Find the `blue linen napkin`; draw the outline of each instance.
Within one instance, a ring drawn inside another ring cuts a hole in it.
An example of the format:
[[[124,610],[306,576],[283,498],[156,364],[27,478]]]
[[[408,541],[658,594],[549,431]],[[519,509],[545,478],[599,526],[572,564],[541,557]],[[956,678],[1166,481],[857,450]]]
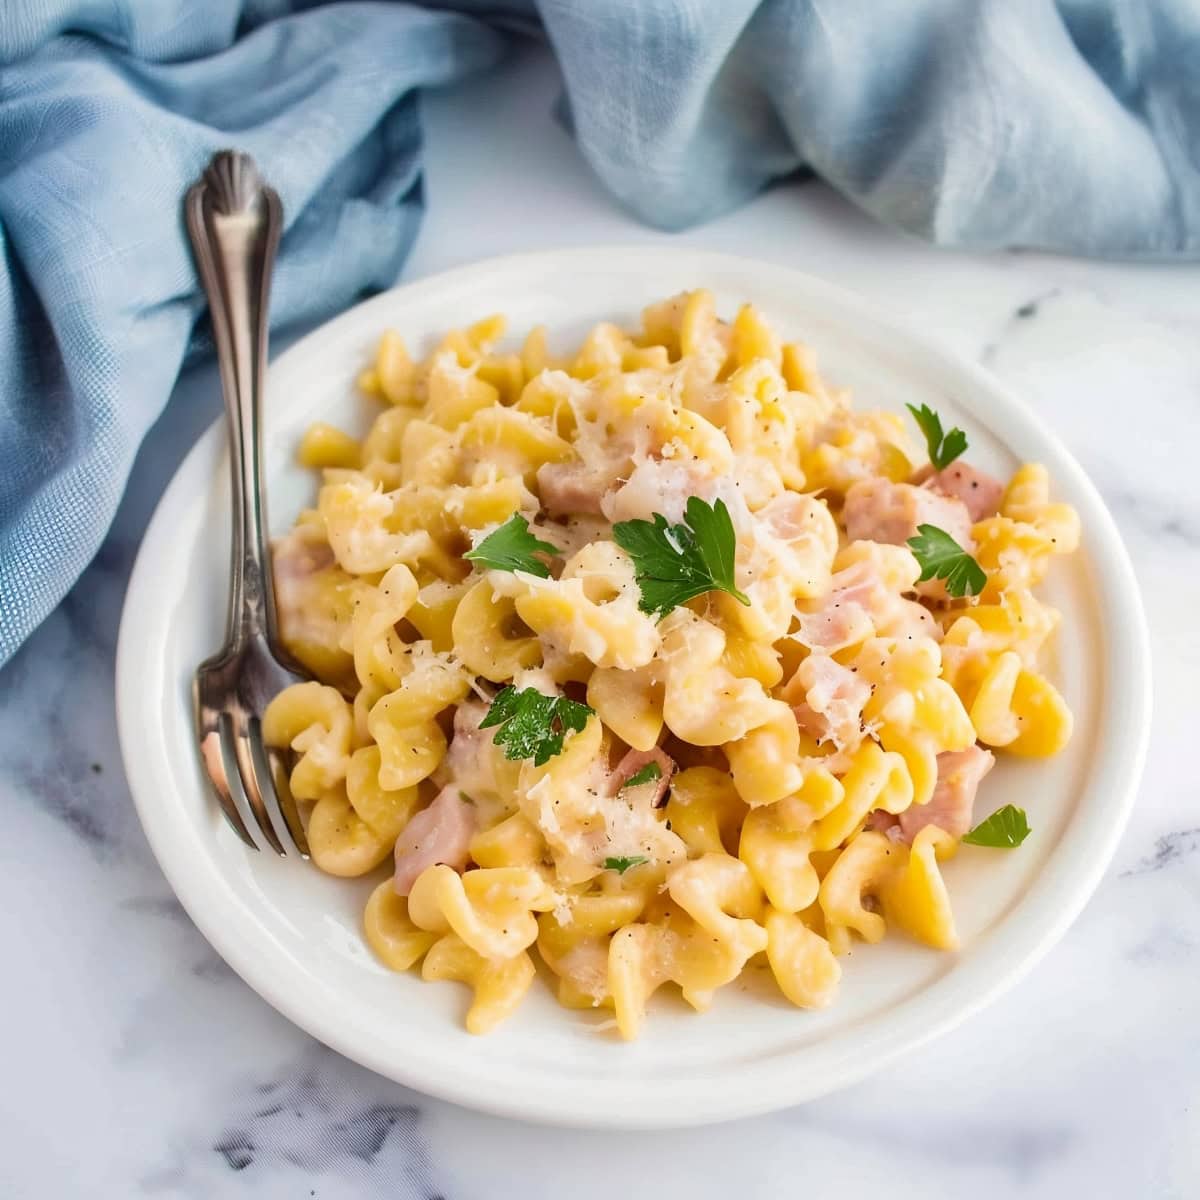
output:
[[[287,221],[271,308],[275,327],[332,312],[395,280],[421,215],[419,88],[450,84],[499,61],[509,31],[542,25],[562,65],[569,116],[582,153],[611,192],[644,221],[675,229],[735,207],[771,181],[806,164],[880,219],[936,242],[981,247],[1024,244],[1097,255],[1162,259],[1200,254],[1200,9],[1188,0],[980,0],[875,0],[871,5],[794,0],[454,0],[424,9],[401,3],[316,4],[293,0],[10,0],[0,21],[0,664],[63,596],[103,540],[141,439],[166,404],[203,307],[180,220],[181,196],[214,151],[231,144],[252,154],[281,195]]]

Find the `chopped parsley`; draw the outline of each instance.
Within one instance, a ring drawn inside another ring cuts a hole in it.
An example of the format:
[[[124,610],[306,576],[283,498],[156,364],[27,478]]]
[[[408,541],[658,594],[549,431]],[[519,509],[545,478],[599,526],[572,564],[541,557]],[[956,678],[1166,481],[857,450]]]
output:
[[[961,429],[955,428],[944,434],[939,414],[923,403],[919,409],[910,404],[906,405],[925,437],[929,460],[937,471],[943,470],[966,451],[968,445],[966,435]]]
[[[613,870],[622,875],[629,869],[650,862],[646,856],[636,855],[632,856],[621,856],[605,858],[603,866],[607,870]]]
[[[541,578],[548,578],[550,574],[548,567],[536,554],[557,556],[560,552],[553,544],[540,540],[530,533],[527,520],[516,512],[509,520],[495,529],[464,555],[465,558],[488,568],[507,571],[523,571]]]
[[[661,769],[657,763],[651,761],[625,780],[621,786],[621,790],[659,780],[662,775]]]
[[[987,584],[987,576],[976,560],[942,529],[932,525],[923,524],[918,526],[918,536],[908,539],[907,543],[921,567],[920,582],[935,578],[945,580],[947,593],[953,597],[978,596]]]
[[[1031,831],[1027,819],[1025,811],[1010,804],[999,809],[966,834],[962,839],[963,843],[995,848],[1014,848],[1021,845]]]
[[[495,743],[503,749],[506,758],[516,761],[532,758],[536,766],[543,765],[562,751],[567,731],[582,732],[594,710],[590,707],[561,696],[547,696],[531,687],[519,691],[510,685],[503,688],[494,698],[488,712],[480,724],[480,729],[500,726],[494,737]]]
[[[641,594],[639,605],[641,611],[661,617],[694,598],[714,590],[724,591],[748,607],[750,600],[734,584],[735,535],[728,509],[719,498],[711,506],[694,495],[688,499],[683,524],[669,525],[663,514],[653,513],[653,521],[638,519],[613,524],[613,537],[617,544],[631,556]]]

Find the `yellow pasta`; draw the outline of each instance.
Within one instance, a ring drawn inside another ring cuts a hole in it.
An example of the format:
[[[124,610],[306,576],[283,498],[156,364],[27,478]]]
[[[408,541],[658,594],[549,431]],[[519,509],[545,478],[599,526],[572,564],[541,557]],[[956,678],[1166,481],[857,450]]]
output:
[[[787,999],[800,1008],[824,1008],[833,1001],[841,975],[841,968],[826,939],[808,925],[800,915],[772,909],[767,915],[764,922],[767,935],[767,956],[773,975]]]
[[[608,981],[609,949],[612,937],[617,931],[636,922],[645,907],[649,888],[624,888],[577,896],[565,907],[545,913],[539,919],[538,951],[543,961],[559,977],[558,997],[566,1006],[577,1008],[613,1006]]]
[[[654,622],[638,609],[638,595],[632,565],[623,551],[610,543],[592,543],[568,559],[559,579],[541,579],[523,572],[490,572],[492,589],[513,599],[518,616],[547,643],[567,654],[581,655],[596,666],[631,670],[645,665],[653,658],[660,641]]]
[[[465,983],[472,988],[473,998],[464,1020],[467,1030],[475,1035],[488,1033],[514,1011],[534,980],[536,970],[530,956],[523,951],[508,959],[490,959],[479,954],[453,935],[448,935],[437,940],[426,954],[422,966],[422,978],[428,981],[449,980]]]
[[[364,933],[369,945],[384,964],[393,970],[404,971],[416,965],[438,939],[438,935],[418,928],[409,916],[406,900],[397,894],[390,879],[380,883],[372,892],[364,912]]]
[[[291,686],[272,700],[263,716],[263,736],[268,745],[291,748],[297,756],[290,778],[291,793],[299,800],[317,800],[326,791],[344,780],[349,763],[352,720],[350,707],[337,689],[314,682],[308,682]]]
[[[359,468],[361,461],[361,452],[359,444],[353,437],[325,423],[316,423],[306,431],[297,453],[297,458],[302,466],[317,469],[328,467],[341,468]]]
[[[317,800],[309,817],[307,834],[312,860],[323,870],[338,877],[356,877],[368,873],[380,864],[391,852],[396,836],[370,824],[359,815],[351,804],[343,787],[326,793]]]
[[[451,626],[451,644],[457,648],[461,663],[474,675],[493,682],[510,681],[518,672],[541,663],[542,653],[540,641],[526,628],[524,635],[515,628],[520,623],[515,602],[510,596],[497,595],[488,580],[481,580],[466,593],[456,606]]]
[[[858,411],[821,377],[812,348],[786,339],[750,304],[723,321],[712,293],[697,289],[649,306],[636,331],[599,323],[573,352],[553,353],[544,327],[508,344],[501,316],[451,331],[424,358],[387,330],[357,382],[381,406],[361,437],[318,423],[301,440],[299,461],[323,473],[315,504],[274,548],[280,636],[315,678],[282,691],[263,716],[264,740],[286,754],[316,866],[336,876],[360,876],[394,860],[394,874],[373,887],[363,915],[364,938],[386,968],[468,985],[467,1029],[485,1034],[509,1016],[536,980],[538,960],[565,1008],[610,1010],[619,1037],[637,1037],[664,987],[702,1013],[752,960],[763,965],[792,1006],[817,1010],[835,1001],[847,949],[894,933],[939,951],[959,945],[941,866],[974,823],[975,790],[999,751],[1035,758],[1057,753],[1071,737],[1072,713],[1041,661],[1060,619],[1032,590],[1081,539],[1077,514],[1054,498],[1045,468],[1026,463],[1003,485],[964,460],[923,467],[906,416]],[[950,539],[960,574],[930,561],[916,527],[931,525]],[[966,840],[989,844],[986,823]]]
[[[448,656],[438,654],[426,643],[417,642],[410,647],[406,671],[397,688],[381,696],[371,707],[367,722],[369,734],[380,750],[379,780],[382,786],[392,790],[412,786],[431,775],[445,753],[447,744],[444,732],[436,720],[437,715],[463,698],[467,689],[467,680],[458,664]]]
[[[454,932],[464,944],[486,959],[509,959],[536,941],[537,929],[534,911],[549,911],[555,903],[553,891],[535,869],[518,867],[482,868],[461,875],[448,866],[439,864],[430,867],[419,876],[408,897],[409,916],[419,928],[439,933]]]

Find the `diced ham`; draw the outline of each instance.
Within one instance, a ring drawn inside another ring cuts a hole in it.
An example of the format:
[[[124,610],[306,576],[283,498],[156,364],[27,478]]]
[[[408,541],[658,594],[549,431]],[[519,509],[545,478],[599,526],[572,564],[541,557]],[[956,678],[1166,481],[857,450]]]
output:
[[[671,758],[661,751],[627,753],[614,768],[609,764],[607,750],[598,746],[596,756],[577,766],[567,779],[557,779],[551,774],[542,775],[520,798],[521,810],[542,834],[552,855],[560,882],[570,884],[586,882],[602,872],[608,859],[638,856],[666,866],[686,858],[686,847],[655,808],[675,766]],[[621,790],[621,784],[649,761],[658,762],[663,773],[659,781]]]
[[[601,514],[601,498],[618,480],[618,469],[607,470],[591,466],[579,460],[557,463],[545,463],[537,470],[537,482],[542,508],[553,516],[567,516],[575,514]]]
[[[289,640],[303,640],[307,634],[313,637],[329,636],[328,621],[321,607],[312,603],[312,577],[335,563],[334,553],[328,542],[312,527],[298,526],[272,544],[271,559],[277,620],[283,637]],[[337,632],[332,637],[336,645]]]
[[[860,601],[838,598],[835,593],[816,613],[799,615],[800,629],[800,639],[806,646],[831,652],[861,640],[871,634],[873,627],[869,613]]]
[[[870,563],[860,562],[838,572],[833,578],[831,590],[815,611],[798,613],[801,641],[809,647],[830,653],[870,636],[874,629],[871,611],[871,601],[880,584],[878,575]]]
[[[831,652],[869,636],[873,629],[869,608],[871,597],[878,584],[878,577],[868,564],[860,563],[834,576],[832,589],[815,612],[799,614],[801,639],[807,646]]]
[[[874,810],[869,814],[865,823],[865,829],[883,833],[893,842],[897,843],[903,841],[903,834],[898,817],[883,810]]]
[[[488,712],[488,705],[473,699],[460,704],[455,712],[451,739],[446,754],[434,775],[435,782],[444,787],[453,784],[475,799],[496,792],[495,757],[492,751],[495,729],[480,729],[479,725]]]
[[[830,654],[875,635],[906,639],[925,637],[941,640],[941,630],[930,612],[919,603],[902,597],[882,582],[878,565],[869,556],[850,563],[834,574],[829,592],[818,601],[805,604],[796,614],[799,624],[797,640],[811,649]],[[917,590],[922,592],[929,584],[919,584]]]
[[[847,492],[843,514],[847,537],[852,541],[865,540],[902,546],[918,533],[918,525],[927,524],[936,526],[948,534],[964,549],[972,549],[971,529],[972,521],[966,505],[959,498],[942,495],[935,491],[905,483],[895,483],[884,477],[875,477],[854,483]]]
[[[419,875],[430,866],[443,863],[461,872],[467,864],[470,842],[476,827],[475,810],[463,797],[458,785],[451,784],[440,791],[429,807],[415,814],[396,841],[394,887],[398,895],[407,896]]]
[[[557,547],[560,555],[564,559],[570,558],[586,545],[601,540],[607,540],[611,537],[610,526],[604,517],[592,514],[576,514],[563,521],[536,521],[530,524],[530,531],[537,539],[548,541]],[[551,563],[552,571],[555,564]]]
[[[824,516],[828,509],[824,502],[812,496],[788,491],[775,497],[757,513],[759,520],[771,535],[786,543],[791,543],[811,538],[815,530],[824,535]],[[836,530],[833,549],[836,549]]]
[[[676,768],[675,761],[657,746],[648,751],[629,750],[621,759],[613,770],[609,782],[610,794],[615,796],[637,772],[652,763],[659,767],[660,775],[653,783],[653,790],[650,783],[637,786],[646,788],[652,808],[660,808]]]
[[[825,654],[814,653],[804,660],[782,691],[783,698],[791,703],[800,728],[820,741],[831,740],[839,750],[855,746],[862,737],[861,713],[871,694],[870,686],[853,671]]]
[[[935,473],[929,465],[914,476],[912,482],[941,495],[958,499],[966,506],[970,519],[974,523],[996,514],[1003,496],[1004,484],[993,476],[976,468],[965,462],[958,460],[943,470]]]
[[[328,542],[311,527],[298,526],[273,543],[272,564],[276,586],[285,586],[298,580],[304,580],[334,562],[334,553]]]
[[[451,734],[447,751],[431,777],[440,785],[445,785],[473,766],[479,756],[479,742],[488,734],[478,728],[490,706],[472,697],[465,700],[455,709]]]
[[[739,552],[744,541],[748,552],[737,556],[740,586],[755,600],[764,589],[755,585],[765,582],[770,592],[773,580],[785,584],[792,593],[805,597],[815,597],[829,586],[831,568],[838,549],[839,536],[836,522],[825,501],[814,496],[785,491],[774,497],[751,517],[746,513],[749,537],[739,536]],[[730,505],[731,517],[738,507]]]
[[[649,458],[638,463],[624,480],[603,498],[601,507],[605,516],[613,523],[635,519],[651,520],[655,513],[660,513],[671,523],[682,522],[688,498],[695,495],[708,502],[721,492],[720,481],[706,463],[689,458],[681,461],[655,458]]]
[[[941,753],[937,758],[938,776],[932,797],[927,804],[912,806],[899,815],[899,824],[905,841],[911,843],[919,831],[928,825],[936,825],[954,837],[960,838],[971,829],[973,806],[979,784],[995,764],[994,756],[989,750],[973,745],[962,751]]]

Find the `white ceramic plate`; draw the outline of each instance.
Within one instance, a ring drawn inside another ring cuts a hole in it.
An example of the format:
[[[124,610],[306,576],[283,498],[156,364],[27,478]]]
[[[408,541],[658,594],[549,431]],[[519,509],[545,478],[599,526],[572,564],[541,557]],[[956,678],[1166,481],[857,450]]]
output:
[[[492,1112],[563,1124],[646,1128],[714,1121],[784,1107],[851,1082],[961,1021],[1018,979],[1062,935],[1097,884],[1126,822],[1143,762],[1149,719],[1149,660],[1144,618],[1131,568],[1107,510],[1079,466],[1029,412],[986,373],[880,316],[856,298],[791,270],[727,256],[668,249],[606,247],[493,260],[405,286],[360,305],[302,340],[272,364],[268,394],[266,456],[274,530],[283,531],[315,491],[312,478],[292,463],[297,437],[314,418],[361,430],[369,413],[352,384],[385,327],[396,327],[414,346],[493,311],[505,311],[518,334],[544,321],[565,348],[597,320],[635,321],[644,304],[686,288],[709,286],[726,314],[752,299],[783,331],[815,345],[827,376],[854,389],[857,406],[888,408],[925,400],[969,432],[973,462],[1006,473],[1024,460],[1047,464],[1059,497],[1077,506],[1084,530],[1081,554],[1054,567],[1045,595],[1065,612],[1052,672],[1077,716],[1068,751],[1050,763],[1003,762],[984,785],[982,808],[1015,801],[1027,809],[1034,832],[1018,852],[965,849],[945,868],[964,946],[957,954],[938,954],[897,937],[850,955],[836,1005],[818,1014],[793,1009],[754,973],[719,993],[713,1009],[702,1016],[659,994],[640,1041],[627,1046],[597,1027],[606,1015],[567,1012],[537,983],[517,1014],[486,1039],[462,1031],[465,988],[392,973],[376,962],[359,934],[362,904],[374,881],[333,880],[303,862],[250,852],[236,839],[204,792],[191,730],[189,688],[194,668],[222,640],[227,568],[228,489],[224,429],[211,427],[186,459],[159,505],[133,572],[121,628],[117,677],[120,736],[132,792],[154,853],[184,906],[217,950],[253,988],[300,1027],[361,1064],[424,1092]]]

